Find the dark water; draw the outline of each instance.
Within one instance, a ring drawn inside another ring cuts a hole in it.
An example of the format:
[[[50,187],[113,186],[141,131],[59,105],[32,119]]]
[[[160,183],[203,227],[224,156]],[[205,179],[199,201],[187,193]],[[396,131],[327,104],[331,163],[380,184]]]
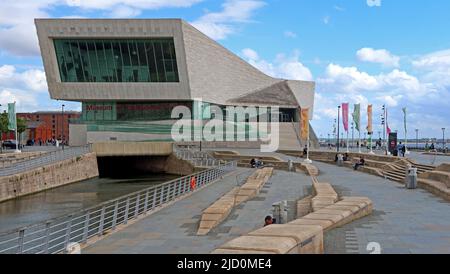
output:
[[[106,201],[140,190],[169,181],[178,177],[178,176],[163,174],[154,174],[147,176],[142,176],[129,179],[96,178],[60,187],[0,203],[0,231],[4,231],[32,224],[70,213],[83,208],[87,208]]]

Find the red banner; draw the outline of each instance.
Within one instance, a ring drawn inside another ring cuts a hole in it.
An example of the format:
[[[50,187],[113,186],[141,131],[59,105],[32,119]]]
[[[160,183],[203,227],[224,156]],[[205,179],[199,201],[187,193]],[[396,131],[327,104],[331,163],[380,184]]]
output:
[[[308,109],[304,108],[306,109],[301,109],[301,138],[305,140],[308,138],[309,134],[309,109]]]
[[[348,119],[349,107],[349,103],[342,103],[342,111],[343,123],[344,129],[347,133],[348,131]]]

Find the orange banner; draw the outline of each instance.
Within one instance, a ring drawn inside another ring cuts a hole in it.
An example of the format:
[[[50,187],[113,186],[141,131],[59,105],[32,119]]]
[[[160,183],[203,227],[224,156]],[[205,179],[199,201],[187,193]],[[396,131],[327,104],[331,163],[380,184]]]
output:
[[[305,140],[308,138],[309,134],[309,109],[301,109],[301,138]]]
[[[373,116],[372,105],[368,105],[367,112],[368,117],[368,121],[367,130],[369,134],[372,134],[373,133],[372,116]]]

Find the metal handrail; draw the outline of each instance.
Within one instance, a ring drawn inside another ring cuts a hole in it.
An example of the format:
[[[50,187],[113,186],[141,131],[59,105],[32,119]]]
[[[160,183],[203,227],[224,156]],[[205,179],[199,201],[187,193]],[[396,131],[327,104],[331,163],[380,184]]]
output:
[[[42,222],[0,233],[0,254],[5,253],[60,253],[65,251],[71,242],[85,243],[92,238],[114,230],[120,225],[125,225],[131,220],[136,219],[169,203],[185,195],[196,191],[216,180],[222,176],[236,169],[237,162],[229,162],[229,163],[186,176],[155,186],[151,187],[99,204],[95,206]],[[191,182],[192,178],[197,180],[194,188]]]
[[[23,161],[18,162],[12,165],[0,169],[0,176],[8,176],[31,170],[37,168],[41,167],[57,162],[66,160],[92,152],[92,148],[91,144],[81,147],[72,147],[61,150],[53,151],[29,160]]]

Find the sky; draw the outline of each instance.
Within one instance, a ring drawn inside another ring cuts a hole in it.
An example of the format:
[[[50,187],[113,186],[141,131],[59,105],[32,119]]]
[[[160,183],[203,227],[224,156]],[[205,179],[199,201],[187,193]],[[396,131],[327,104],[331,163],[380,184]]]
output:
[[[407,107],[408,138],[415,138],[417,128],[421,137],[442,138],[442,128],[446,128],[450,137],[450,15],[450,0],[413,1],[401,0],[167,0],[0,0],[0,102],[2,111],[8,102],[17,101],[17,111],[59,110],[64,102],[66,109],[81,110],[79,103],[50,100],[33,18],[182,18],[260,70],[274,77],[293,80],[307,80],[316,82],[315,106],[312,124],[318,137],[326,138],[332,132],[337,113],[337,106],[343,103],[350,103],[350,114],[356,102],[362,105],[362,129],[367,125],[366,108],[372,103],[374,111],[374,133],[376,137],[382,129],[380,117],[382,105],[387,105],[389,126],[393,131],[398,130],[400,138],[404,137],[402,108]]]

